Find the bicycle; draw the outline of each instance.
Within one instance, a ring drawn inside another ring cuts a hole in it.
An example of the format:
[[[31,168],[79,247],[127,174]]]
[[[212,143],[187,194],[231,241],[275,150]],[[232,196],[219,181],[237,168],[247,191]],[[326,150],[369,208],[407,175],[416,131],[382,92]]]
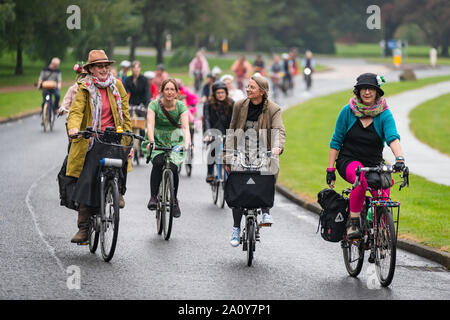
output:
[[[240,237],[240,242],[243,246],[243,251],[247,251],[247,266],[251,266],[254,258],[254,254],[256,250],[256,242],[260,242],[260,227],[270,227],[272,224],[263,224],[258,221],[258,216],[262,214],[262,208],[273,207],[273,198],[275,190],[275,179],[273,175],[262,175],[260,170],[264,166],[268,164],[268,159],[272,158],[271,152],[259,152],[257,159],[256,164],[246,164],[245,161],[249,162],[249,153],[241,152],[234,150],[235,164],[239,165],[243,170],[245,184],[241,181],[238,182],[239,187],[245,186],[250,189],[238,190],[245,198],[253,198],[254,201],[255,194],[262,190],[257,188],[265,188],[264,195],[260,195],[260,199],[252,205],[242,202],[242,198],[234,200],[230,199],[230,194],[234,193],[231,188],[230,182],[234,173],[230,173],[229,179],[227,183],[227,202],[230,207],[242,210],[245,217],[245,224]],[[270,200],[265,195],[270,193],[273,196]],[[252,191],[250,188],[256,188]]]
[[[156,223],[157,231],[158,235],[164,234],[164,239],[169,240],[171,235],[173,220],[173,211],[175,200],[174,178],[170,166],[170,156],[174,148],[170,147],[161,147],[155,146],[150,149],[150,153],[147,158],[147,165],[150,161],[151,153],[153,150],[158,151],[164,151],[165,166],[163,167],[162,178],[157,196]],[[185,148],[179,148],[179,152],[183,152]]]
[[[102,256],[105,262],[110,261],[114,255],[118,237],[120,209],[119,206],[119,180],[121,175],[121,171],[127,160],[135,139],[143,141],[145,138],[130,132],[116,132],[114,127],[107,127],[104,131],[96,130],[91,127],[87,127],[85,131],[79,131],[76,135],[72,135],[71,138],[75,138],[80,136],[86,139],[93,138],[95,143],[100,145],[101,156],[103,157],[100,161],[99,184],[100,182],[100,205],[99,212],[91,216],[90,221],[88,242],[79,245],[89,245],[89,249],[91,253],[95,253],[100,239]],[[130,137],[131,141],[129,144],[125,145],[120,144],[123,137]]]
[[[139,135],[145,134],[146,124],[146,118],[147,108],[142,104],[138,105],[130,105],[129,107],[130,111],[131,125],[133,133]],[[141,144],[140,146],[139,140],[135,139],[133,149],[134,147],[134,153],[133,160],[139,167],[139,161],[144,155],[141,149]]]
[[[55,92],[56,86],[56,81],[44,81],[42,84],[40,89],[44,90],[45,94],[41,117],[42,121],[43,131],[47,133],[47,130],[51,131],[53,130],[54,122],[56,117],[53,111],[53,100],[54,102],[53,96]]]
[[[223,135],[217,135],[218,143],[218,149],[216,147],[214,168],[213,179],[210,183],[212,194],[212,199],[214,204],[220,208],[224,208],[225,202],[225,187],[228,176],[228,174],[225,169],[225,165],[223,163],[223,151],[224,139]],[[210,142],[211,144],[216,138],[216,136],[212,136]]]
[[[367,196],[360,216],[360,224],[363,237],[356,239],[348,239],[345,232],[341,245],[343,252],[345,266],[350,276],[357,277],[361,271],[364,260],[364,250],[370,250],[369,263],[375,263],[376,273],[381,285],[385,287],[389,286],[392,281],[394,275],[396,260],[396,249],[400,208],[400,203],[396,201],[392,201],[390,197],[386,197],[382,196],[382,190],[379,184],[369,185],[368,191],[376,189],[377,195],[373,197]],[[359,185],[361,172],[382,174],[385,173],[389,174],[394,172],[391,166],[384,165],[380,165],[376,167],[355,168],[356,178],[353,188],[355,188]],[[399,191],[404,187],[409,185],[409,170],[406,166],[401,176],[403,180],[400,186]],[[342,191],[343,196],[348,198],[352,188],[347,188]],[[394,221],[394,210],[397,212],[396,219]]]

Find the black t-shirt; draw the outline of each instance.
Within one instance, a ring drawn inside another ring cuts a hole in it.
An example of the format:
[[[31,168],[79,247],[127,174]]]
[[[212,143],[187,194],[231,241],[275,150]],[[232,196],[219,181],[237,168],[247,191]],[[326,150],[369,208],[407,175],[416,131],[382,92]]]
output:
[[[130,93],[129,105],[138,105],[142,103],[145,107],[149,104],[150,100],[150,94],[148,82],[147,78],[140,74],[136,81],[136,85],[133,81],[133,76],[130,76],[125,79],[125,88],[128,94]]]
[[[358,119],[352,127],[347,133],[337,159],[336,166],[340,174],[345,176],[345,170],[348,164],[353,161],[359,161],[366,167],[371,167],[379,165],[383,160],[383,143],[376,131],[373,122],[365,128],[359,119]]]
[[[256,105],[254,105],[250,100],[249,105],[247,119],[249,121],[257,121],[262,112],[263,105],[264,103],[264,98],[263,100],[260,104]]]

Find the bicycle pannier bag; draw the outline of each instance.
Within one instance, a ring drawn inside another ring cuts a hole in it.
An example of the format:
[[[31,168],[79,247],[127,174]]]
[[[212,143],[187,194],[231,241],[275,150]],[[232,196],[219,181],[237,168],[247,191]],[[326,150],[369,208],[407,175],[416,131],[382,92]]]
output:
[[[275,191],[275,175],[262,175],[258,172],[252,171],[234,171],[236,172],[231,172],[227,180],[225,188],[225,199],[229,207],[234,208],[246,208],[250,209],[259,208],[269,208],[273,207]]]
[[[70,198],[74,192],[77,180],[77,178],[66,176],[67,161],[68,157],[67,155],[64,160],[63,164],[57,176],[59,186],[60,200],[60,205],[72,209],[77,210],[78,208],[77,204]]]
[[[346,230],[346,225],[348,217],[348,200],[346,199],[335,191],[327,188],[318,193],[318,202],[322,208],[319,219],[318,231],[320,230],[321,235],[324,240],[332,242],[337,242],[341,241]]]

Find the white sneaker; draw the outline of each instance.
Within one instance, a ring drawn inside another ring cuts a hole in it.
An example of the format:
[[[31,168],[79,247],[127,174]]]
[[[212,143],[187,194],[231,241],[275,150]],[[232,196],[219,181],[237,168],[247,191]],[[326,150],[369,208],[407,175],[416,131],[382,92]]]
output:
[[[232,229],[232,235],[230,239],[230,242],[231,246],[235,247],[239,246],[240,242],[240,228],[234,227]]]
[[[261,225],[271,225],[273,224],[273,220],[272,216],[268,213],[264,213],[263,212],[262,217]]]

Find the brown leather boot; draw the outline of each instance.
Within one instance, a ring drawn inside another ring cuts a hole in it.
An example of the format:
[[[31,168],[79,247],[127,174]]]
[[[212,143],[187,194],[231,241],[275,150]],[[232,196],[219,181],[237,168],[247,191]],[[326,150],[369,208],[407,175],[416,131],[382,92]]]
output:
[[[78,231],[71,240],[72,243],[83,243],[88,241],[89,235],[89,230],[90,218],[91,214],[88,209],[87,207],[80,207],[79,210],[78,215],[78,219],[77,224],[79,229]]]

